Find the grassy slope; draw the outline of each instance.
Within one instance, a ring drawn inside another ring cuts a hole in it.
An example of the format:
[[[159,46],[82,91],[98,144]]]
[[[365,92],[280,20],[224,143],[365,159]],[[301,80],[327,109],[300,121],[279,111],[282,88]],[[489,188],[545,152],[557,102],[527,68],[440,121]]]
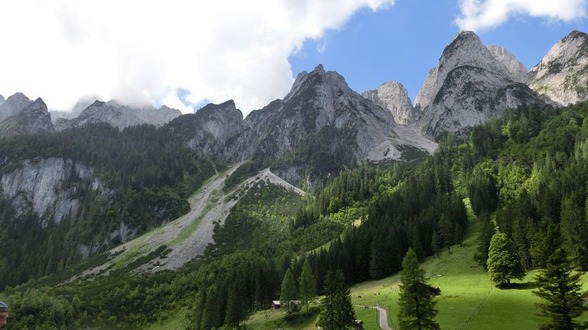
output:
[[[535,314],[539,311],[535,304],[541,300],[532,294],[533,288],[531,283],[538,271],[532,271],[521,281],[514,281],[519,284],[511,289],[500,289],[495,287],[482,267],[476,264],[473,258],[477,245],[475,234],[470,234],[461,246],[453,246],[450,253],[443,251],[439,258],[430,256],[421,265],[430,279],[430,284],[440,288],[442,293],[437,299],[439,313],[436,318],[442,329],[493,329],[512,330],[536,329],[542,319]],[[378,329],[376,311],[366,306],[380,305],[388,310],[391,325],[397,329],[398,296],[400,279],[399,274],[381,280],[364,282],[351,288],[352,301],[355,306],[357,318],[364,321],[365,329]],[[272,329],[279,324],[288,329],[316,329],[312,326],[319,320],[317,316],[302,325],[287,324],[283,319],[283,311],[263,311],[253,315],[246,325],[253,329]],[[588,289],[588,274],[583,274],[584,289]],[[579,320],[588,321],[588,312]],[[319,298],[314,303],[318,304]]]

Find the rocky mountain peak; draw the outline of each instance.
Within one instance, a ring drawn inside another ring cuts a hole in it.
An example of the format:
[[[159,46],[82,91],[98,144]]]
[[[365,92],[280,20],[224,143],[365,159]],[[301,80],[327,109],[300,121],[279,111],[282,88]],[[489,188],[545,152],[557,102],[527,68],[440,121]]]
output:
[[[528,70],[523,63],[522,63],[511,53],[504,47],[493,45],[487,47],[493,55],[496,60],[503,64],[510,73],[514,81],[523,83],[527,80]]]
[[[196,112],[199,113],[203,116],[210,116],[222,118],[231,118],[235,120],[243,120],[243,115],[241,111],[237,109],[234,100],[229,100],[219,104],[215,104],[211,103],[205,106],[201,109]]]
[[[545,105],[544,101],[524,84],[525,78],[525,68],[510,52],[500,47],[485,47],[475,33],[468,31],[461,31],[444,50],[439,62],[439,66],[431,70],[420,91],[415,101],[415,108],[421,111],[422,115],[419,120],[419,125],[429,136],[438,137],[446,133],[454,133],[459,134],[467,132],[467,128],[481,123],[491,117],[499,117],[507,108],[515,108],[522,105]]]
[[[17,92],[11,96],[6,99],[0,106],[0,122],[7,118],[18,114],[22,110],[29,105],[32,101],[25,95],[23,93]]]
[[[396,123],[401,124],[409,124],[418,118],[418,111],[413,111],[413,107],[406,88],[401,83],[392,81],[390,82],[385,82],[376,89],[367,91],[361,95],[378,105],[389,110],[392,114]]]
[[[0,94],[0,104],[1,106],[3,102],[4,104],[5,99],[3,95]]]
[[[107,102],[96,100],[92,102],[85,100],[79,102],[76,106],[78,109],[88,103],[87,107],[80,111],[78,115],[70,119],[67,117],[62,116],[55,121],[56,126],[58,130],[74,127],[77,127],[92,123],[107,123],[115,127],[122,129],[126,127],[147,124],[161,126],[182,114],[179,110],[163,106],[158,110],[149,105],[135,107],[121,104],[115,100],[111,100]]]
[[[29,100],[24,94],[15,95],[4,102],[0,107],[6,109],[10,107],[9,111],[15,113],[0,122],[0,136],[6,136],[26,134],[36,134],[48,132],[52,132],[54,128],[52,123],[50,114],[44,101],[40,97],[33,101]],[[22,105],[23,108],[19,109]]]
[[[468,31],[461,31],[444,50],[440,58],[438,67],[431,70],[420,91],[415,100],[415,108],[422,111],[434,101],[449,73],[456,68],[465,67],[479,68],[492,74],[503,77],[514,82],[522,82],[525,80],[514,56],[505,50],[493,48],[489,48],[483,45],[479,38],[474,32]]]
[[[577,31],[573,31],[554,45],[540,62],[536,66],[532,68],[529,74],[529,86],[538,93],[547,96],[552,100],[561,105],[567,105],[588,99],[588,34]]]
[[[228,161],[241,160],[241,157],[246,158],[252,155],[251,146],[246,142],[237,139],[236,137],[241,135],[249,129],[247,122],[243,120],[243,115],[241,111],[237,109],[233,100],[230,100],[220,104],[215,104],[211,103],[194,113],[180,116],[174,119],[167,124],[165,128],[173,132],[190,148],[202,157],[208,157]],[[238,143],[243,142],[242,146]]]

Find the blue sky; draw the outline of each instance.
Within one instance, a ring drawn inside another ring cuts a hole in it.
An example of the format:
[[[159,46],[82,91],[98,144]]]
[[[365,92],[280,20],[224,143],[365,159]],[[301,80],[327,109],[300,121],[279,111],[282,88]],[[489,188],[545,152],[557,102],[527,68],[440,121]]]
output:
[[[399,81],[406,87],[413,102],[431,67],[436,66],[444,48],[461,29],[454,21],[460,13],[457,0],[398,0],[392,8],[375,12],[369,9],[363,9],[351,18],[341,29],[327,31],[324,37],[317,40],[308,40],[300,50],[289,57],[293,72],[310,71],[319,63],[323,64],[326,70],[336,71],[344,76],[352,89],[361,92],[375,88],[385,81]],[[505,47],[512,53],[529,69],[536,65],[553,45],[574,30],[588,32],[588,21],[583,17],[568,22],[541,17],[532,17],[528,15],[516,15],[498,27],[477,32],[484,45],[497,45]]]
[[[70,110],[78,100],[90,97],[103,100],[113,99],[128,105],[165,105],[189,113],[209,102],[220,103],[232,98],[245,115],[287,94],[297,74],[302,71],[310,71],[318,64],[343,75],[352,89],[360,92],[375,88],[385,81],[398,81],[405,85],[413,101],[430,68],[436,66],[443,49],[461,29],[475,30],[485,45],[497,44],[506,47],[529,68],[536,64],[555,43],[575,29],[588,32],[588,0],[221,0],[209,1],[175,0],[128,1],[110,0],[69,0],[49,1],[27,0],[2,0],[0,4],[0,36],[4,51],[0,52],[0,94],[6,97],[21,91],[33,99],[41,96],[51,110]]]

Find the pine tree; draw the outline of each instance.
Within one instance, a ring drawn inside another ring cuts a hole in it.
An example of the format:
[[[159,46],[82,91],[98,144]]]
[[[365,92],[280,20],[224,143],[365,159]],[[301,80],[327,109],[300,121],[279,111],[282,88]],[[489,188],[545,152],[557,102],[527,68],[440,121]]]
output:
[[[402,263],[403,269],[401,275],[400,296],[398,317],[401,329],[416,329],[420,330],[429,329],[440,329],[439,324],[433,319],[439,311],[435,309],[436,302],[433,299],[439,290],[427,284],[424,271],[419,266],[416,254],[412,249],[409,249],[404,258]]]
[[[327,330],[336,330],[345,329],[353,325],[355,320],[355,313],[351,301],[350,291],[345,282],[344,274],[339,270],[335,271],[329,270],[325,280],[325,296],[322,300],[321,305],[320,319],[318,325]]]
[[[449,253],[451,253],[451,248],[450,250],[451,245],[453,245],[455,240],[454,233],[454,227],[451,221],[447,215],[443,214],[440,219],[439,222],[440,230],[440,234],[443,241],[444,246],[446,247]]]
[[[581,295],[580,273],[572,273],[573,269],[571,263],[568,259],[565,248],[558,248],[552,256],[548,259],[547,268],[535,278],[539,288],[532,293],[547,301],[538,305],[541,309],[539,315],[549,318],[547,322],[541,325],[539,329],[574,329],[587,328],[573,320],[578,317],[586,310]]]
[[[433,231],[431,242],[431,247],[433,251],[437,257],[438,259],[440,256],[440,251],[442,248],[439,236],[436,231]]]
[[[296,282],[292,273],[288,267],[284,276],[281,286],[281,291],[280,300],[282,305],[287,304],[288,306],[288,313],[290,313],[290,301],[298,298],[298,291],[296,286]]]
[[[306,308],[307,315],[309,311],[309,302],[317,296],[316,289],[316,280],[312,271],[309,264],[308,259],[304,262],[303,266],[300,281],[300,294],[302,301]]]
[[[588,232],[588,226],[583,216],[580,206],[579,197],[577,193],[572,193],[562,199],[560,217],[560,227],[562,234],[564,245],[571,260],[574,267],[584,270],[588,269],[588,248],[587,244]]]
[[[520,259],[517,253],[517,249],[513,241],[503,233],[498,232],[494,234],[490,243],[487,265],[491,280],[498,285],[510,284],[511,279],[522,279],[525,274],[521,264]]]

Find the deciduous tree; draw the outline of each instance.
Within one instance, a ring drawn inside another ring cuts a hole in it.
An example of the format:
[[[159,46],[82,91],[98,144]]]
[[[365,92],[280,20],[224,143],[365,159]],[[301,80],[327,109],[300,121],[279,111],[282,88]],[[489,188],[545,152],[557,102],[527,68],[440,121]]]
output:
[[[522,267],[514,242],[503,233],[498,232],[494,234],[490,243],[487,265],[491,280],[498,285],[510,284],[512,279],[520,279],[524,277],[525,273]]]

